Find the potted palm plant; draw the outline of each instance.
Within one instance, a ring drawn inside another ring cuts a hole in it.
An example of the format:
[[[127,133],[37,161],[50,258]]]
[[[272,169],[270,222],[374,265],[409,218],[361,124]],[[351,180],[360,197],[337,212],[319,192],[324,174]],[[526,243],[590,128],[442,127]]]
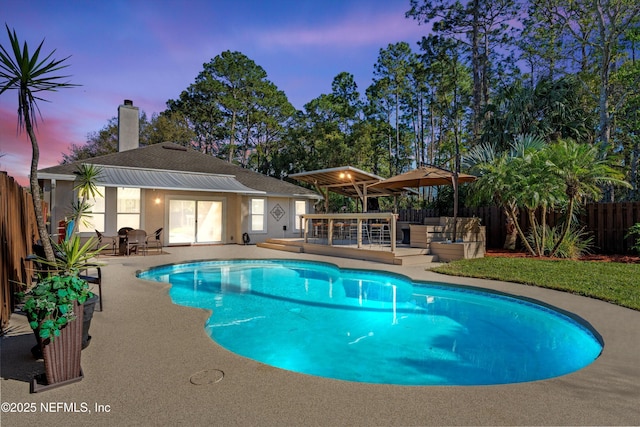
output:
[[[52,243],[57,256],[53,263],[42,258],[38,261],[44,266],[35,285],[20,295],[24,302],[23,309],[31,327],[34,331],[44,359],[45,373],[34,378],[31,385],[31,391],[36,392],[78,381],[83,377],[80,364],[83,336],[83,305],[91,295],[88,282],[80,277],[79,272],[87,266],[96,254],[93,238],[82,245],[78,236],[73,237],[60,243]]]

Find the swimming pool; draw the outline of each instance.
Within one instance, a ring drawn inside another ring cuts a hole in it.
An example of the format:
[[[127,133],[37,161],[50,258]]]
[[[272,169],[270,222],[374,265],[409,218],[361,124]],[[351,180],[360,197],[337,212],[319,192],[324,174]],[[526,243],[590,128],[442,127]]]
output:
[[[574,372],[592,363],[602,351],[602,345],[595,332],[578,320],[540,304],[502,294],[471,288],[410,281],[407,277],[385,272],[343,269],[331,264],[306,261],[280,260],[227,260],[209,261],[162,266],[139,273],[139,278],[171,283],[170,295],[174,303],[213,311],[204,328],[213,340],[232,352],[276,367],[301,373],[349,381],[404,385],[483,385],[525,382],[551,378]]]

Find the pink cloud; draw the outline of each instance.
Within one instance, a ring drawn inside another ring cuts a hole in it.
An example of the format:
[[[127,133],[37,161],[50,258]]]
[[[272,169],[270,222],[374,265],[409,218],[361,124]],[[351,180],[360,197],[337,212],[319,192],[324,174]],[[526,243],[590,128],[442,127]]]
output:
[[[335,49],[348,49],[361,46],[376,45],[385,48],[387,44],[402,41],[416,41],[426,34],[426,28],[415,21],[404,17],[404,10],[396,10],[375,14],[358,11],[341,20],[322,27],[307,28],[298,26],[279,31],[268,32],[254,37],[266,48],[276,48],[280,47],[289,48],[314,46]]]
[[[0,144],[0,170],[4,170],[22,185],[28,185],[32,155],[31,143],[25,131],[17,132],[17,118],[16,111],[0,106],[0,134],[2,138]],[[51,117],[39,120],[36,132],[39,148],[39,159],[38,170],[59,164],[62,159],[62,153],[67,152],[71,143],[78,142],[70,140],[72,121]]]

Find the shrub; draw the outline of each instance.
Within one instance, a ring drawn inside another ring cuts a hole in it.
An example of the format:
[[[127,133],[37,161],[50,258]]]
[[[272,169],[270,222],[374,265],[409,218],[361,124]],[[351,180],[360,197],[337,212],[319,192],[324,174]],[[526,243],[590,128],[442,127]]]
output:
[[[640,223],[636,223],[636,224],[629,228],[627,233],[625,236],[626,239],[635,235],[636,237],[635,244],[630,249],[640,254]]]
[[[577,259],[586,254],[591,253],[591,248],[593,244],[593,236],[583,228],[579,229],[572,227],[556,252],[555,256],[560,258]],[[545,224],[545,238],[542,244],[544,253],[549,254],[560,238],[561,231],[555,227],[551,228]],[[533,230],[526,238],[533,245]],[[538,240],[542,239],[541,232],[541,228],[538,229]]]

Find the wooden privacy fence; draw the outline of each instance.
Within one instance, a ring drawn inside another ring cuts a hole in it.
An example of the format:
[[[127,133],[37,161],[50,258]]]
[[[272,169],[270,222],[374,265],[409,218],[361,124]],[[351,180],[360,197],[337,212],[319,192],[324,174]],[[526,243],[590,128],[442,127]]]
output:
[[[31,195],[16,182],[13,178],[8,176],[6,172],[0,172],[0,300],[0,331],[4,332],[15,304],[15,293],[19,288],[17,283],[24,283],[30,286],[31,278],[28,262],[25,257],[32,252],[32,244],[34,237],[38,235],[37,228]]]
[[[640,223],[640,202],[630,202],[628,203],[610,203],[588,204],[586,208],[586,212],[582,223],[586,225],[586,229],[593,233],[596,249],[603,253],[608,253],[623,254],[630,253],[635,239],[640,236],[624,238],[629,228],[636,223]]]
[[[620,203],[589,203],[579,214],[580,223],[593,237],[593,252],[607,254],[626,254],[631,253],[631,248],[634,244],[634,237],[625,238],[629,228],[640,221],[640,202],[624,202]],[[487,248],[502,248],[506,237],[506,216],[503,211],[495,206],[490,207],[470,208],[460,208],[459,217],[477,217],[481,219],[481,224],[486,226],[487,238]],[[424,218],[443,215],[452,216],[452,212],[442,213],[434,209],[404,209],[399,211],[399,221],[406,221],[416,223],[423,223]],[[548,212],[547,217],[547,224],[552,227],[557,225],[563,221],[563,215],[559,212]],[[529,228],[529,221],[526,213],[523,209],[519,216],[519,222],[525,233]]]

